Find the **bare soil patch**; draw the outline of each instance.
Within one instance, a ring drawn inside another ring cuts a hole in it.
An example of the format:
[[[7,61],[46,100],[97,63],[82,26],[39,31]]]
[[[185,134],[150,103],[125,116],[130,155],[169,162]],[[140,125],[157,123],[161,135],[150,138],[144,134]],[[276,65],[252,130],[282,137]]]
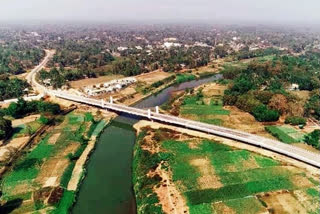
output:
[[[236,213],[233,209],[229,207],[225,204],[223,202],[220,202],[212,204],[213,209],[217,211],[217,213],[230,214],[236,214]]]
[[[162,80],[170,76],[171,74],[167,72],[165,72],[161,70],[157,70],[152,72],[142,74],[137,76],[136,77],[138,81],[146,82],[147,84],[151,84],[158,81]]]
[[[14,127],[25,124],[31,122],[32,122],[40,118],[40,114],[35,114],[37,115],[32,115],[25,117],[21,119],[16,119],[12,121],[12,126]]]
[[[189,213],[189,209],[184,198],[180,192],[176,187],[172,180],[172,172],[161,169],[161,165],[160,164],[156,170],[156,173],[159,174],[162,179],[161,185],[160,186],[155,188],[154,190],[157,195],[158,195],[160,203],[164,212],[164,213],[171,214],[187,214]]]
[[[56,133],[51,136],[48,140],[48,144],[52,144],[51,145],[56,143],[56,142],[60,136],[61,134],[61,132],[57,133]]]
[[[203,158],[199,159],[194,159],[190,161],[190,164],[197,168],[201,175],[198,179],[198,183],[201,189],[217,188],[221,188],[223,185],[220,181],[220,180],[219,176],[217,176],[214,169],[211,164],[210,160],[206,158]]]
[[[307,211],[292,194],[286,192],[282,193],[275,192],[271,193],[267,193],[269,194],[265,196],[262,196],[262,200],[265,201],[268,206],[269,211],[271,209],[276,213],[282,214],[283,213],[307,213]]]
[[[224,92],[227,88],[227,86],[225,85],[221,85],[216,83],[212,83],[210,84],[206,84],[203,90],[202,91],[204,95],[204,96],[208,97],[219,96],[223,96]]]

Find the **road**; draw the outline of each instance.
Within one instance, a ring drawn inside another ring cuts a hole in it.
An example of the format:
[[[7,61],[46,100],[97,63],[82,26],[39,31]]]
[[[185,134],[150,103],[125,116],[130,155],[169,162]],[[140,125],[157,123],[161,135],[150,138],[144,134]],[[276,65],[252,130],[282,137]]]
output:
[[[26,75],[26,79],[29,84],[33,87],[34,91],[39,93],[38,95],[34,96],[24,96],[23,99],[27,101],[37,100],[41,99],[44,95],[46,90],[47,89],[36,81],[36,74],[43,68],[44,68],[52,56],[54,55],[55,51],[53,50],[45,50],[46,54],[45,58],[40,62],[40,64],[33,69]],[[14,99],[9,99],[1,101],[0,104],[8,104],[13,102],[17,102],[19,100],[16,98],[12,98]]]
[[[30,72],[27,78],[30,83],[34,88],[34,90],[60,98],[101,108],[114,111],[127,113],[129,114],[138,116],[161,122],[184,127],[191,129],[216,135],[235,140],[262,148],[296,159],[314,166],[320,169],[320,155],[310,151],[277,141],[266,138],[241,131],[218,126],[185,119],[169,115],[152,112],[151,111],[118,104],[109,103],[104,101],[71,94],[65,91],[53,90],[49,90],[37,82],[36,78],[36,73],[40,71],[54,53],[51,51],[46,51],[46,56],[42,63]]]
[[[55,54],[55,50],[45,50],[46,54],[45,58],[41,61],[41,63],[37,66],[30,72],[28,74],[26,77],[27,82],[33,87],[34,91],[39,93],[40,94],[44,94],[46,90],[47,89],[36,81],[36,75],[39,71],[45,67],[48,62],[53,56]]]
[[[68,93],[61,91],[53,91],[48,90],[47,93],[53,96],[72,101],[115,111],[122,112],[146,118],[153,120],[170,124],[180,126],[199,131],[220,136],[231,139],[235,140],[262,148],[296,159],[314,166],[320,168],[320,155],[310,151],[277,141],[266,138],[248,133],[236,130],[190,120],[185,119],[169,115],[158,113],[153,112],[146,110],[141,109],[118,104],[113,104],[100,100],[68,94]]]

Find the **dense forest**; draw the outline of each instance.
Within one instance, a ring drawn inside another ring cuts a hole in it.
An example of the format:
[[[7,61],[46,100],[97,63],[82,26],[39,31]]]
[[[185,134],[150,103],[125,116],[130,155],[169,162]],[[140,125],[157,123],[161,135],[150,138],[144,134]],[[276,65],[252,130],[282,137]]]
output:
[[[10,78],[7,77],[0,79],[0,100],[2,100],[19,97],[22,96],[28,92],[29,91],[25,90],[29,88],[29,84],[24,80],[23,80],[16,78],[8,79]]]
[[[54,65],[56,66],[69,67],[85,69],[89,68],[93,69],[98,68],[107,64],[114,60],[114,58],[108,51],[103,43],[98,41],[84,42],[77,42],[70,40],[63,41],[59,41],[59,45],[53,58],[50,65],[52,66]]]
[[[26,72],[26,70],[33,68],[33,66],[37,65],[41,61],[45,54],[43,50],[38,48],[35,48],[31,46],[24,44],[9,44],[11,45],[6,45],[5,47],[0,45],[0,74],[15,74],[13,75],[20,74]]]

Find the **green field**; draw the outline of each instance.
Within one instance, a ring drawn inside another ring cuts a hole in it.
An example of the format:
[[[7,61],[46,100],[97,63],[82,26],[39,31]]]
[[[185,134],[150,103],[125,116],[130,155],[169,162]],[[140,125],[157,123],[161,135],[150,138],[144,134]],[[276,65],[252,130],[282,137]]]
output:
[[[307,196],[308,202],[313,203],[319,191],[315,189],[319,182],[315,182],[314,178],[307,174],[301,169],[287,166],[278,161],[246,150],[236,149],[217,142],[204,139],[200,139],[180,140],[168,130],[163,129],[155,131],[154,139],[160,144],[161,155],[151,154],[145,151],[143,159],[135,159],[135,163],[146,163],[151,157],[155,158],[151,165],[144,164],[144,172],[146,173],[155,168],[157,163],[164,162],[168,163],[168,168],[172,173],[172,180],[176,186],[185,198],[191,214],[224,213],[225,206],[237,213],[256,213],[267,212],[268,209],[275,205],[269,202],[265,202],[257,196],[269,192],[282,190],[289,191],[292,197],[296,199],[295,191],[304,191]],[[158,183],[154,180],[149,182],[147,175],[142,183],[154,184],[149,187],[149,191]],[[218,179],[216,187],[210,187],[211,182],[208,176]],[[319,211],[316,207],[305,207],[306,212],[312,212]],[[203,165],[197,166],[193,165],[195,160],[199,161]],[[295,182],[297,178],[302,179],[306,179],[303,183]],[[304,202],[294,199],[298,203],[302,206]],[[207,180],[201,181],[202,176],[206,176]],[[148,202],[144,202],[143,207],[148,206]],[[203,168],[207,169],[204,174]],[[140,139],[140,144],[144,141]],[[140,189],[135,188],[136,192]],[[140,152],[144,151],[139,148]]]
[[[303,142],[304,134],[303,134],[295,129],[287,126],[288,125],[285,125],[281,126],[268,126],[265,128],[266,130],[267,131],[275,137],[279,139],[281,141],[288,144],[295,143]]]
[[[192,117],[192,119],[197,120],[201,122],[207,123],[215,125],[221,125],[223,124],[223,120],[219,118],[215,118],[218,116],[225,115],[229,115],[230,111],[223,109],[223,105],[219,97],[211,100],[210,104],[205,104],[204,99],[198,92],[196,95],[191,95],[185,96],[182,104],[180,107],[180,114],[183,116],[188,117]]]

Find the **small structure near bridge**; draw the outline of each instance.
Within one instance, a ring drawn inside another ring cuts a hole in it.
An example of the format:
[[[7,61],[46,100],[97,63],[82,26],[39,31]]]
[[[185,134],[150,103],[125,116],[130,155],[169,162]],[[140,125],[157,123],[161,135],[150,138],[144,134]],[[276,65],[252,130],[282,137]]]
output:
[[[118,79],[103,83],[85,87],[83,90],[88,96],[95,96],[103,94],[112,93],[116,91],[118,91],[128,86],[129,85],[134,83],[137,82],[136,78],[132,77],[127,77],[129,78]]]

